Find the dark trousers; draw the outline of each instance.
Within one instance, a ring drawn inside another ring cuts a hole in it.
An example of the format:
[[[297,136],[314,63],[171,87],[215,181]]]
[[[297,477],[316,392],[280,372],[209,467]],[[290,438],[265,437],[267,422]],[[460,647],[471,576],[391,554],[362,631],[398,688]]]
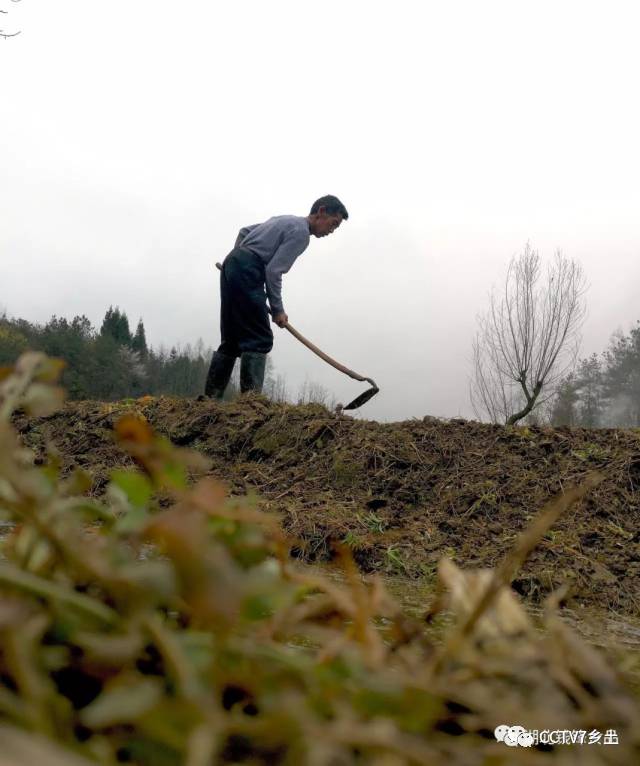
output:
[[[244,352],[269,353],[273,346],[273,335],[270,324],[266,300],[265,281],[265,265],[261,258],[250,251],[236,247],[224,260],[220,277],[221,301],[221,343],[217,352],[232,357],[238,357]]]

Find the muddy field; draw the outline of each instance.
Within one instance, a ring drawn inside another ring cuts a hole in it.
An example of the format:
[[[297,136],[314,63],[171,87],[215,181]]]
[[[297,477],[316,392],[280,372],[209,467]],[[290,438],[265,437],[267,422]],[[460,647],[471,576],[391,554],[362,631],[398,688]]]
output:
[[[93,472],[95,495],[103,490],[110,469],[127,460],[112,442],[112,423],[125,411],[135,410],[175,443],[203,451],[213,462],[212,474],[224,480],[237,494],[254,490],[259,508],[280,514],[284,528],[300,542],[294,553],[316,563],[331,559],[334,541],[346,542],[363,571],[430,580],[440,557],[447,554],[464,567],[495,566],[533,514],[553,495],[597,469],[607,478],[548,533],[512,584],[533,605],[563,582],[571,583],[571,605],[612,609],[620,614],[637,615],[640,596],[640,431],[567,429],[509,428],[459,420],[424,419],[388,424],[339,417],[316,405],[294,406],[276,404],[257,396],[223,404],[164,398],[109,404],[90,402],[68,404],[61,413],[46,419],[17,418],[16,424],[25,442],[38,451],[55,444],[65,467],[81,466]]]

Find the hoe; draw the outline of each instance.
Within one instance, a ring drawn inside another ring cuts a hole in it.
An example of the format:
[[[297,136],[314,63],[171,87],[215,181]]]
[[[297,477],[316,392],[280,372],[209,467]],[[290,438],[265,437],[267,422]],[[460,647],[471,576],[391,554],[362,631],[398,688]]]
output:
[[[369,383],[371,387],[362,393],[345,406],[339,406],[338,409],[345,410],[353,410],[362,406],[378,393],[379,389],[373,379],[358,374],[333,359],[307,339],[292,326],[287,322],[284,326],[295,338],[326,362],[341,372],[356,380]],[[221,263],[216,263],[216,267],[220,270],[222,269]]]

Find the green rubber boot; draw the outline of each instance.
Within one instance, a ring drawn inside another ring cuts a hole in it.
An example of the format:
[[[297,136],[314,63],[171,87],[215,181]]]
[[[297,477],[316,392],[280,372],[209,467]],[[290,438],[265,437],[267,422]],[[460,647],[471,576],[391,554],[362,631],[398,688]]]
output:
[[[241,354],[240,379],[240,387],[242,393],[253,390],[261,392],[263,387],[265,372],[267,355],[265,353],[251,352],[245,352]]]
[[[213,355],[205,384],[205,396],[221,400],[231,377],[235,363],[235,357],[231,357],[216,351]]]

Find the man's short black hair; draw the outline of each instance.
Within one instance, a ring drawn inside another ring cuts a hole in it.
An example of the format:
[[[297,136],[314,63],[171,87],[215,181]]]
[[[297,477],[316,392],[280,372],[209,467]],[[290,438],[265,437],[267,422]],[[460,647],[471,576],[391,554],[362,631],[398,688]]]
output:
[[[310,214],[314,214],[318,212],[321,207],[324,207],[327,214],[331,215],[340,214],[345,221],[349,216],[347,210],[341,201],[334,195],[325,195],[314,202],[311,208]]]

